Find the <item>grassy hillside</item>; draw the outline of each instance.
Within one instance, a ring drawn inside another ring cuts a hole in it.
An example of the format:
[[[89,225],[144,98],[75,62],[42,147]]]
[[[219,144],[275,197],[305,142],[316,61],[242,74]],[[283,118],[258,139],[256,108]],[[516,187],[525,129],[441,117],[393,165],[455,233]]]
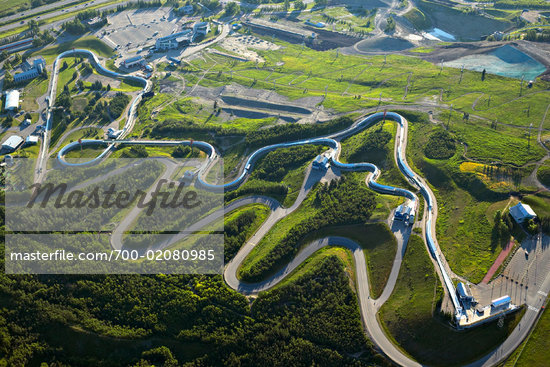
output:
[[[411,10],[404,15],[404,17],[410,21],[417,30],[425,30],[430,28],[432,24],[430,20],[422,11],[417,8],[412,8]]]

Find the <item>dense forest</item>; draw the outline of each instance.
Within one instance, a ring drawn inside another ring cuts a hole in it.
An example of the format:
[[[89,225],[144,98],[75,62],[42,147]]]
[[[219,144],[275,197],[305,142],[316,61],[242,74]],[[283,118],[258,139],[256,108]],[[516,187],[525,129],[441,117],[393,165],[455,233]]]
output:
[[[375,356],[362,331],[357,301],[338,257],[327,257],[319,267],[289,285],[264,293],[250,306],[245,297],[227,288],[220,276],[183,275],[179,276],[26,276],[0,275],[0,297],[3,306],[0,312],[0,366],[7,366],[237,366],[369,366],[383,359]]]
[[[299,251],[302,239],[309,233],[331,225],[363,223],[369,219],[376,205],[374,194],[362,183],[342,176],[339,180],[334,180],[327,184],[322,184],[316,192],[315,203],[320,209],[318,214],[311,216],[294,226],[274,249],[247,270],[241,269],[241,277],[247,281],[258,281],[262,279],[276,267],[288,262]]]
[[[260,294],[254,302],[227,287],[219,275],[4,275],[4,247],[0,245],[0,366],[34,366],[47,367],[90,366],[98,367],[117,366],[197,367],[202,366],[360,366],[384,365],[384,360],[373,351],[362,329],[357,300],[341,260],[335,256],[325,258],[320,265],[311,269],[293,282]],[[242,244],[254,215],[246,210],[232,222],[228,223],[226,257],[230,258]],[[328,186],[321,195],[335,195]]]

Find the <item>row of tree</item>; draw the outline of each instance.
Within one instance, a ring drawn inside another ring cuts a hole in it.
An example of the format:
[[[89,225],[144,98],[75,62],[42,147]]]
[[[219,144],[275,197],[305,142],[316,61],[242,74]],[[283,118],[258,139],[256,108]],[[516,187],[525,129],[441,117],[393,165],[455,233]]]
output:
[[[247,134],[246,139],[246,143],[248,146],[257,147],[278,143],[325,135],[334,132],[336,132],[350,126],[354,121],[346,115],[324,123],[306,124],[290,124],[278,125],[265,129],[254,130]]]

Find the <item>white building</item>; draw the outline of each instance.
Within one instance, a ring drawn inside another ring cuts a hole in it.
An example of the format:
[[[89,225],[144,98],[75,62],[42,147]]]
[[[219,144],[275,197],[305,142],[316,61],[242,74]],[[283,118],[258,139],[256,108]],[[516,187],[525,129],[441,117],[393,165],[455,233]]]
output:
[[[193,39],[197,38],[199,36],[205,36],[209,33],[210,29],[210,23],[208,22],[198,22],[194,24],[193,29]]]
[[[17,83],[27,80],[33,79],[40,75],[44,70],[46,66],[43,58],[40,57],[33,60],[31,65],[31,61],[27,61],[23,64],[23,68],[27,70],[20,73],[16,73],[14,76],[14,82]]]
[[[512,216],[517,223],[522,223],[531,219],[533,219],[537,216],[536,214],[530,206],[521,202],[520,202],[515,206],[511,207],[509,210],[510,215]]]
[[[162,37],[156,40],[155,48],[159,50],[175,49],[181,46],[187,46],[191,41],[192,35],[192,31],[188,29],[175,33],[168,36]]]
[[[129,68],[143,63],[143,57],[141,56],[134,56],[123,61],[123,63],[124,67]]]
[[[18,109],[19,105],[19,100],[20,94],[18,90],[11,90],[6,92],[5,109],[5,110],[9,111],[13,111]]]
[[[330,166],[330,161],[328,157],[324,155],[318,155],[312,163],[312,168],[318,170],[327,170]]]
[[[29,135],[25,140],[25,145],[33,145],[38,144],[39,139],[38,135]]]
[[[23,138],[17,135],[12,135],[3,143],[2,144],[2,150],[9,151],[7,152],[12,152],[16,150],[23,142]]]

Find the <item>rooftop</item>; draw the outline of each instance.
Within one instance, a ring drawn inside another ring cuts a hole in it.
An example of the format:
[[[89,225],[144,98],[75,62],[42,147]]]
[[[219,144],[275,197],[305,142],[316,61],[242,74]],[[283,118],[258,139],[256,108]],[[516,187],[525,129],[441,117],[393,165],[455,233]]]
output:
[[[510,208],[509,211],[510,215],[518,222],[520,223],[526,220],[531,219],[536,217],[536,214],[530,206],[521,202],[518,203],[518,204]]]
[[[2,144],[3,147],[12,148],[10,149],[15,149],[23,142],[23,138],[20,136],[16,135],[12,135],[3,143]]]
[[[11,90],[6,92],[6,96],[5,107],[6,110],[18,108],[19,104],[19,100],[20,94],[18,90]]]

